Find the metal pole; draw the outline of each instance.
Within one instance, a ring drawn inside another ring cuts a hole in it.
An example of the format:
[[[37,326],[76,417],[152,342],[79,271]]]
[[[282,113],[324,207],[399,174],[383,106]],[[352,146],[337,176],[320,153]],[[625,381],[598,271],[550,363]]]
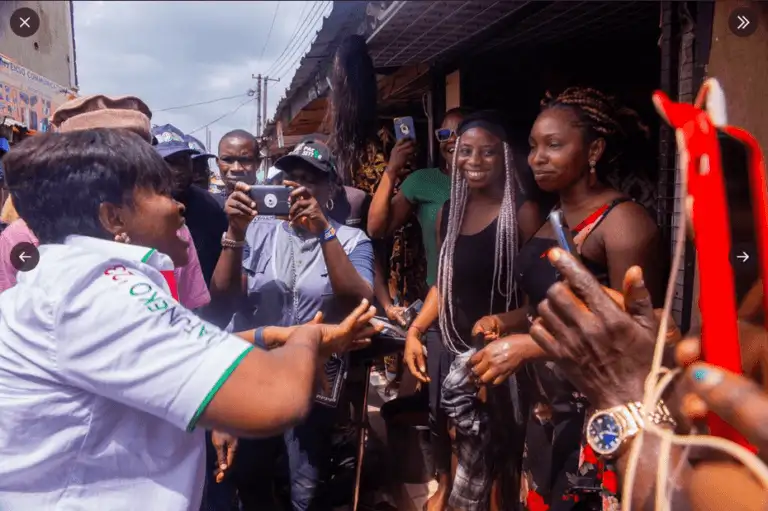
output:
[[[254,133],[257,137],[261,135],[262,117],[262,107],[261,103],[262,89],[262,78],[261,74],[254,77],[257,81],[256,96],[255,100],[257,109],[257,119],[255,128]]]

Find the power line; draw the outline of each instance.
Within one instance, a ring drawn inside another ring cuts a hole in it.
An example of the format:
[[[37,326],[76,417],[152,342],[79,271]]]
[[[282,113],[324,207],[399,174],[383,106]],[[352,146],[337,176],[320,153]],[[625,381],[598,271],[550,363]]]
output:
[[[303,24],[303,29],[292,42],[295,43],[289,53],[279,65],[273,65],[267,73],[268,74],[274,76],[285,68],[285,64],[291,61],[295,57],[297,50],[301,51],[303,44],[312,33],[313,29],[322,15],[323,11],[329,2],[316,2],[312,11],[308,14],[306,19]],[[308,21],[311,16],[311,21]]]
[[[275,60],[275,61],[267,72],[271,71],[275,64],[281,60],[290,46],[302,25],[306,20],[306,18],[302,19],[306,9],[310,2],[306,1],[303,5],[301,11],[297,17],[297,22],[292,34],[288,39],[288,42],[279,56]],[[316,2],[312,2],[313,6]]]
[[[154,110],[154,113],[164,112],[172,110],[182,109],[201,105],[210,104],[216,102],[238,98],[246,95],[241,93],[236,95],[209,100],[195,103],[184,105],[176,106],[158,110]]]
[[[230,115],[235,113],[242,107],[254,99],[250,97],[247,100],[241,103],[235,108],[210,122],[191,131],[187,134],[189,135],[193,134],[212,125]]]
[[[263,45],[259,60],[263,59],[264,54],[270,39],[271,35],[279,9],[280,5],[280,1],[277,1],[272,20],[265,40],[264,46]]]
[[[298,53],[294,53],[295,59],[286,67],[281,66],[283,70],[279,77],[281,79],[295,68],[297,63],[303,58],[310,49],[315,40],[314,38],[308,39],[312,36],[317,36],[317,30],[313,35],[312,31],[308,31],[301,44],[310,39],[309,43],[303,47],[303,51],[301,46],[297,46]],[[318,11],[318,15],[309,26],[315,27],[320,19],[324,16],[324,9],[328,7],[327,3],[319,13]],[[273,75],[277,74],[276,70]]]
[[[306,53],[305,42],[314,35],[316,35],[315,27],[317,26],[318,22],[323,16],[324,11],[331,2],[316,3],[318,10],[309,16],[314,16],[309,22],[305,24],[304,29],[299,36],[295,39],[296,45],[280,66],[275,66],[275,68],[270,74],[274,76],[280,74],[281,77],[285,74],[286,65],[290,71],[297,61],[296,57],[300,58]]]

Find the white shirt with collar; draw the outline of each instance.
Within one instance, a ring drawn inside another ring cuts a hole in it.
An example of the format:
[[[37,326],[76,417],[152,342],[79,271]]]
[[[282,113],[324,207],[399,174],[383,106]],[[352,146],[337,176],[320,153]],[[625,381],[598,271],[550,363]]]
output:
[[[204,482],[205,443],[203,429],[194,430],[195,423],[219,388],[250,349],[249,344],[200,319],[173,300],[158,268],[168,261],[168,257],[145,248],[72,235],[61,245],[41,245],[39,266],[18,276],[18,284],[0,295],[0,510],[7,511],[94,511],[199,510]]]

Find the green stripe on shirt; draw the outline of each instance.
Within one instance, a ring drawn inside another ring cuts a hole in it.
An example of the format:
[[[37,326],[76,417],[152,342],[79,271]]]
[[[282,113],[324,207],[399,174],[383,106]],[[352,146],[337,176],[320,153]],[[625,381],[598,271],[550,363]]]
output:
[[[238,357],[224,372],[213,387],[208,393],[200,405],[190,421],[186,429],[188,432],[192,432],[195,428],[197,423],[207,407],[210,403],[216,394],[238,366],[246,355],[253,349],[252,345],[246,348]]]

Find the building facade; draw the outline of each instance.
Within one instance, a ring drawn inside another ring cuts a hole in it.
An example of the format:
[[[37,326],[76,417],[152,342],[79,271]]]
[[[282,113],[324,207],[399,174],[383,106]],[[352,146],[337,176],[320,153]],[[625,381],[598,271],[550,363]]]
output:
[[[0,117],[18,122],[32,130],[47,131],[50,116],[57,107],[75,94],[78,86],[73,21],[73,6],[71,1],[7,1],[0,3],[0,18],[4,24],[0,30]],[[25,38],[17,36],[9,27],[13,12],[23,7],[33,9],[40,17],[40,27],[34,35]]]

